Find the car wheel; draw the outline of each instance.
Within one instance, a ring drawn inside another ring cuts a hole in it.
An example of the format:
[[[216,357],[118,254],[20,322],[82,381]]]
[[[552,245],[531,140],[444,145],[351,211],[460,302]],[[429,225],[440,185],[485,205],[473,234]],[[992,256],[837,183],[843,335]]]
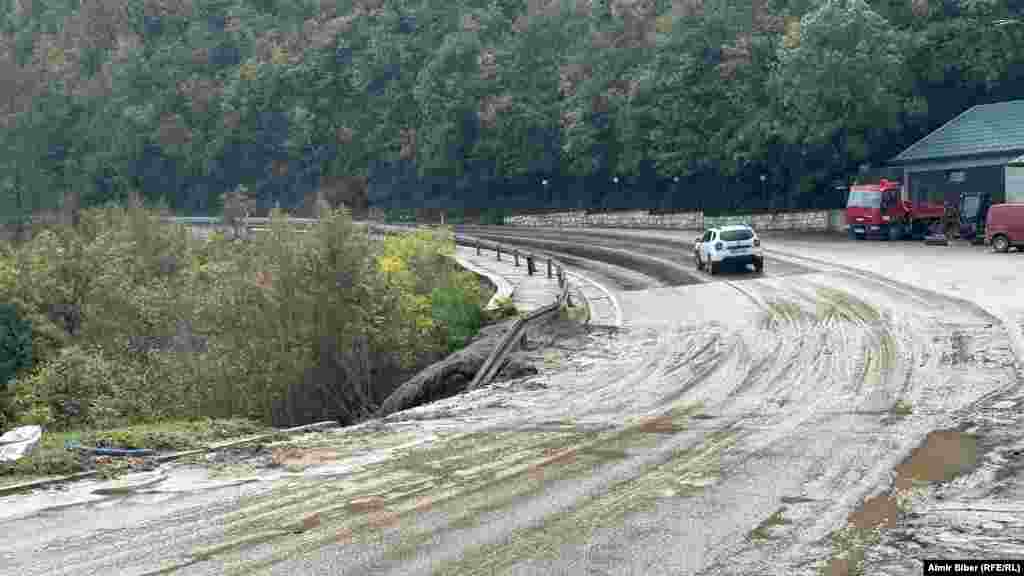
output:
[[[998,235],[992,239],[992,243],[993,249],[997,252],[1004,253],[1008,252],[1009,248],[1009,242],[1007,237],[1002,235]]]
[[[714,261],[709,261],[710,274],[714,276],[718,274],[720,270],[720,264]]]

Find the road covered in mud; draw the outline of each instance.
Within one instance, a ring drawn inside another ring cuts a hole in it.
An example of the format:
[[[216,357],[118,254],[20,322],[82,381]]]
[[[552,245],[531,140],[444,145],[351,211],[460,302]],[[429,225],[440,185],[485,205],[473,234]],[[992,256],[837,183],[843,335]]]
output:
[[[877,528],[895,528],[931,484],[978,472],[988,446],[979,433],[979,414],[1008,409],[1006,395],[1020,388],[1011,339],[1000,316],[970,301],[910,287],[877,274],[827,265],[831,250],[807,246],[787,260],[770,260],[766,276],[727,275],[713,279],[692,269],[692,255],[678,238],[627,239],[529,230],[523,243],[561,240],[550,248],[579,259],[580,273],[596,269],[615,289],[625,325],[621,330],[572,330],[537,352],[540,373],[444,400],[349,429],[308,435],[285,450],[292,463],[282,471],[251,470],[244,483],[169,492],[156,484],[112,498],[74,499],[75,487],[60,496],[33,495],[35,507],[0,498],[0,563],[16,574],[228,574],[649,574],[850,573],[870,561],[883,563]],[[493,231],[507,242],[516,230]]]

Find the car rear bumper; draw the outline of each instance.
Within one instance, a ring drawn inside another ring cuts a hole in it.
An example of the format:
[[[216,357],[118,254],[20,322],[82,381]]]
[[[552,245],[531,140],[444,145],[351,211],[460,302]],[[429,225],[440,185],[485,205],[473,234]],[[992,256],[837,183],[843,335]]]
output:
[[[754,264],[752,263],[763,261],[763,254],[752,253],[752,254],[735,255],[725,254],[727,255],[716,256],[713,260],[716,262],[726,264]]]

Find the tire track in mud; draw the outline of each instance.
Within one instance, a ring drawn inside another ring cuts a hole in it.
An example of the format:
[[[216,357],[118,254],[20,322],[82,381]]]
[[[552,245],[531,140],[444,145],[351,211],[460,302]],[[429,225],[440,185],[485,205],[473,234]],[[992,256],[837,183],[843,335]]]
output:
[[[691,342],[680,349],[680,343],[672,339],[662,339],[640,369],[633,372],[632,378],[620,381],[619,387],[623,389],[634,388],[636,384],[654,379],[656,375],[668,372],[677,374],[680,368],[678,364],[682,360],[692,360],[703,355],[708,359],[707,365],[713,367],[715,355],[714,348],[716,341],[713,335],[702,342]],[[589,443],[585,446],[581,444],[582,437],[574,441],[569,438],[563,437],[556,441],[562,446],[568,446],[559,454],[572,453],[586,453],[594,446],[612,447],[610,453],[615,453],[624,448],[616,446],[623,444],[623,439],[634,435],[640,430],[644,435],[664,433],[666,420],[670,423],[679,419],[679,407],[661,407],[656,415],[641,415],[626,423],[626,427],[618,430],[596,443]],[[676,451],[679,447],[659,448],[657,443],[652,445],[649,441],[643,441],[636,445],[664,454]],[[495,445],[499,446],[512,444],[507,437],[487,439],[486,445]],[[328,520],[328,513],[342,510],[338,508],[330,511],[321,510],[317,512],[322,523]],[[688,378],[696,383],[706,374],[707,370],[692,373]],[[434,535],[439,532],[448,534],[448,530],[435,525],[425,532]],[[523,453],[534,453],[543,446],[534,445],[524,447]],[[279,558],[282,553],[282,547],[275,542],[275,555]],[[248,565],[244,569],[239,566],[238,571],[242,572],[259,566]],[[323,544],[322,540],[318,541],[306,551],[311,550]],[[673,346],[677,349],[675,354],[664,353]],[[435,462],[443,465],[444,458],[433,458]],[[649,430],[644,430],[645,425],[650,427],[652,422],[658,422]],[[308,495],[300,495],[301,500],[308,502]],[[502,533],[512,528],[502,525]],[[613,411],[622,412],[621,406],[617,406]],[[525,494],[516,494],[515,498],[523,498]],[[628,473],[624,481],[629,482],[631,477]],[[664,459],[666,456],[660,456],[655,460]],[[565,464],[576,459],[561,462]],[[453,467],[459,469],[463,467],[457,465]],[[551,462],[556,464],[557,457]],[[581,469],[578,473],[587,472]],[[438,501],[438,506],[444,503]],[[672,442],[670,435],[668,442]],[[301,552],[293,549],[292,552]],[[582,415],[587,416],[586,411]],[[668,430],[672,430],[671,425]]]
[[[812,528],[812,532],[822,533],[835,524],[835,520],[881,480],[893,462],[928,431],[940,426],[953,410],[969,412],[981,402],[987,402],[998,395],[999,383],[985,382],[969,394],[957,388],[974,388],[965,381],[977,378],[949,372],[949,367],[968,362],[970,354],[962,351],[964,340],[973,340],[980,346],[1000,338],[992,330],[999,321],[978,306],[903,285],[856,273],[843,272],[840,277],[853,280],[853,286],[810,286],[811,296],[790,294],[790,299],[815,302],[815,314],[793,313],[794,308],[785,301],[763,303],[782,313],[783,321],[768,321],[765,325],[777,327],[821,315],[818,334],[806,328],[801,336],[821,335],[817,346],[826,356],[827,334],[845,330],[860,335],[858,344],[829,352],[853,358],[843,367],[848,377],[842,390],[858,404],[824,415],[843,414],[879,415],[882,421],[865,429],[869,431],[878,426],[899,427],[902,419],[919,421],[912,426],[903,426],[905,438],[888,448],[880,463],[866,469],[849,462],[830,462],[819,469],[819,487],[823,493],[843,494],[844,498]],[[879,409],[892,400],[906,398],[914,407],[914,415],[896,417]],[[879,313],[860,299],[864,293],[888,293],[884,300],[896,314]],[[753,378],[750,369],[736,394],[741,396],[754,391],[761,382],[780,381],[781,377]],[[1000,350],[978,362],[995,370],[1008,367],[1006,350]],[[851,474],[864,478],[855,488],[843,479]],[[776,362],[764,359],[751,365],[763,370],[767,365],[778,366]],[[789,368],[807,365],[809,357],[788,362]],[[956,335],[967,325],[976,331],[966,337]],[[778,357],[780,343],[768,352]],[[826,377],[835,368],[820,370]],[[958,321],[941,322],[949,315]],[[924,341],[924,335],[935,338],[932,342]],[[880,441],[886,437],[884,430],[879,435]],[[859,283],[865,290],[856,290]],[[779,440],[791,440],[784,435]]]
[[[866,305],[862,281],[847,276],[827,281],[817,277],[765,278],[733,286],[761,310],[748,329],[709,324],[679,326],[670,331],[621,335],[645,341],[644,357],[625,366],[587,371],[575,378],[597,386],[566,387],[562,402],[529,415],[511,417],[468,433],[444,434],[432,443],[404,444],[398,431],[364,437],[364,441],[398,446],[390,459],[336,478],[300,482],[249,500],[231,513],[197,519],[187,527],[190,539],[229,542],[215,552],[201,548],[191,557],[224,562],[224,572],[241,574],[261,570],[295,573],[299,557],[326,552],[363,558],[349,565],[354,574],[380,570],[406,573],[424,550],[441,562],[466,554],[463,561],[443,565],[454,574],[490,573],[573,546],[642,509],[714,494],[743,499],[740,483],[747,467],[767,453],[807,452],[815,433],[845,441],[833,455],[808,464],[802,478],[812,501],[791,505],[785,526],[767,542],[749,542],[741,536],[755,526],[724,525],[701,567],[715,573],[718,557],[736,556],[731,573],[747,573],[759,563],[773,571],[808,555],[795,534],[828,532],[853,501],[859,502],[888,464],[849,456],[862,449],[874,455],[888,438],[867,436],[901,424],[874,422],[861,413],[864,393],[879,386],[913,398],[915,419],[930,418],[906,429],[910,436],[930,429],[956,401],[950,398],[956,383],[922,379],[927,370],[939,372],[978,361],[969,344],[948,334],[962,324],[934,325],[910,313],[893,317]],[[894,291],[889,304],[949,311]],[[914,335],[929,328],[942,339],[926,343]],[[615,425],[611,430],[581,425],[586,419]],[[509,524],[501,515],[524,513],[523,522]],[[872,369],[885,367],[874,384],[865,382]],[[571,487],[585,477],[597,478],[584,490]],[[818,501],[821,495],[842,494],[836,504]],[[244,540],[250,535],[270,536],[269,543]],[[565,429],[548,426],[559,419]],[[544,506],[555,498],[560,506]]]
[[[861,398],[870,397],[871,389],[894,390],[894,398],[905,397],[912,390],[914,402],[922,401],[921,409],[914,408],[914,417],[920,421],[903,432],[912,439],[893,451],[897,459],[929,431],[942,426],[943,419],[948,419],[950,408],[960,412],[970,411],[996,394],[998,386],[990,382],[972,395],[958,394],[956,389],[963,387],[964,382],[951,381],[951,376],[967,377],[963,374],[942,374],[942,370],[950,366],[940,360],[951,355],[941,349],[954,344],[957,323],[941,323],[927,313],[908,314],[895,317],[869,313],[856,302],[838,313],[844,323],[852,322],[866,336],[865,348],[869,353],[867,359],[854,367],[851,383],[857,386],[852,389]],[[850,485],[841,480],[849,475],[861,473],[866,480],[875,478],[876,482],[867,482],[834,507],[817,507],[816,514],[825,518],[812,526],[811,533],[827,532],[837,518],[847,511],[886,476],[894,461],[891,456],[874,467],[874,472],[863,473],[853,462],[837,463],[819,469],[820,478],[829,484],[821,493],[851,494]],[[726,569],[731,564],[712,564],[705,573],[749,573],[750,563],[744,570]],[[1000,359],[982,361],[986,369],[1004,370],[1009,367],[1004,353]],[[982,333],[992,338],[993,326],[984,322],[986,315],[967,322],[978,327]],[[779,570],[781,565],[775,559],[759,564],[762,569]],[[826,301],[835,305],[837,299],[835,292],[824,291]],[[862,406],[861,411],[868,415],[876,406]],[[936,335],[933,342],[922,340],[921,335]],[[946,302],[938,306],[929,300],[929,308],[946,308]],[[786,520],[785,524],[799,524],[799,518]],[[878,369],[876,380],[871,382],[872,371]],[[814,277],[805,280],[812,284],[819,284]],[[828,313],[830,321],[837,317],[836,313]],[[968,316],[961,309],[958,316]],[[968,354],[960,353],[958,357],[962,359]],[[803,518],[814,518],[809,513]],[[796,314],[784,314],[789,318]]]
[[[193,558],[177,564],[178,568],[195,565],[195,558],[230,557],[237,553],[256,554],[251,547],[271,547],[266,552],[278,559],[303,550],[309,551],[346,534],[371,533],[400,520],[403,514],[422,512],[460,494],[466,496],[488,485],[472,487],[472,475],[488,477],[487,470],[472,470],[468,463],[448,462],[456,471],[472,472],[469,476],[460,478],[461,483],[438,481],[451,479],[452,475],[437,476],[436,465],[426,468],[400,464],[396,466],[373,466],[342,480],[312,483],[300,482],[286,489],[284,497],[279,493],[257,498],[216,520],[205,519],[206,528],[189,534],[197,540],[228,542],[215,550],[199,549],[193,552]],[[480,432],[475,435],[459,435],[442,443],[457,452],[473,446],[472,455],[465,460],[498,462],[494,466],[511,467],[558,447],[573,452],[587,452],[581,446],[593,433],[563,433],[541,437],[524,426],[515,432],[516,438],[512,439],[510,433]],[[660,361],[646,361],[646,371],[634,371],[634,380],[639,381],[660,370],[664,370],[668,357],[658,353],[653,356]],[[239,564],[229,562],[225,570],[243,572],[275,563]],[[421,500],[411,507],[401,508],[401,503],[428,492],[434,493],[429,505]],[[490,454],[513,445],[521,449],[512,457],[499,458]],[[369,518],[359,519],[361,508],[375,509]],[[433,458],[434,464],[443,466],[447,463],[444,457]],[[520,467],[519,475],[539,463]],[[313,532],[329,532],[316,540]],[[386,486],[390,498],[379,496]],[[263,543],[248,538],[257,533]],[[116,560],[108,556],[103,562]],[[315,539],[311,547],[309,538]]]
[[[539,250],[549,249],[583,259],[607,263],[617,267],[634,270],[669,286],[685,285],[705,282],[706,280],[689,268],[680,264],[682,254],[671,251],[659,250],[657,256],[632,252],[627,248],[602,246],[572,242],[568,242],[563,238],[546,235],[531,235],[530,237],[492,232],[481,232],[474,235],[482,239]]]

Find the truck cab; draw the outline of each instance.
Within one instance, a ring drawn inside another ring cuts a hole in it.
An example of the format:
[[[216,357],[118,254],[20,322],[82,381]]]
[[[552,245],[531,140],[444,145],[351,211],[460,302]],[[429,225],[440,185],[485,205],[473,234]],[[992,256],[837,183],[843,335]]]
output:
[[[846,211],[846,222],[851,238],[865,238],[875,236],[887,237],[889,233],[889,225],[895,216],[898,220],[902,215],[901,202],[900,198],[902,187],[897,183],[883,179],[879,184],[861,185],[855,185],[850,188]]]
[[[855,185],[850,188],[846,211],[846,223],[850,237],[854,239],[862,239],[870,237],[879,237],[883,239],[897,240],[907,237],[923,236],[929,227],[942,219],[945,209],[942,205],[923,203],[915,203],[902,199],[903,186],[898,182],[883,179],[877,184]]]

